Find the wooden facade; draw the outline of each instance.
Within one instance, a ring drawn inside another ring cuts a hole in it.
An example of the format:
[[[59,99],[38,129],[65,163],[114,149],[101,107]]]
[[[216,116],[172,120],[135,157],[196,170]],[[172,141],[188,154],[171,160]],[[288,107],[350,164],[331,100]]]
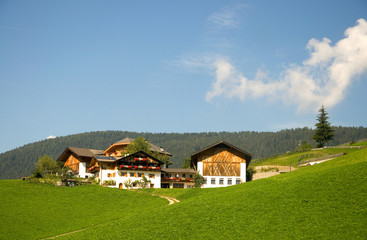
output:
[[[241,172],[241,168],[240,163],[246,163],[246,160],[241,158],[233,153],[224,148],[215,148],[200,156],[198,161],[203,161],[203,175],[208,176],[240,176]]]
[[[79,172],[79,165],[80,161],[75,157],[72,155],[70,155],[64,164],[64,166],[69,167],[70,167],[73,172]]]

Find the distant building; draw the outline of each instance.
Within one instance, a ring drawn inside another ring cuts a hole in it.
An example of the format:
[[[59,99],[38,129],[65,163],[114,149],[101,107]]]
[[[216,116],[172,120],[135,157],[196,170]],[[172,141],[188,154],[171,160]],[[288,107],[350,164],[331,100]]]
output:
[[[228,143],[222,141],[204,148],[199,151],[192,154],[191,159],[191,164],[196,171],[204,177],[204,188],[229,186],[246,182],[246,170],[252,158],[252,155]]]
[[[205,182],[203,187],[220,187],[234,185],[246,181],[246,169],[250,161],[252,156],[248,153],[223,141],[207,147],[191,155],[191,164],[194,169],[172,168],[165,168],[164,163],[158,159],[142,151],[131,154],[126,153],[126,146],[131,143],[134,139],[130,138],[125,138],[113,144],[105,150],[100,150],[72,147],[67,147],[58,159],[71,169],[74,175],[84,178],[94,177],[99,180],[101,184],[106,184],[111,187],[126,188],[128,182],[145,179],[147,180],[147,187],[154,188],[192,188],[194,185],[194,176],[197,172],[204,176]],[[162,148],[150,143],[149,143],[152,152],[171,156],[171,154]],[[132,185],[133,189],[139,186]]]

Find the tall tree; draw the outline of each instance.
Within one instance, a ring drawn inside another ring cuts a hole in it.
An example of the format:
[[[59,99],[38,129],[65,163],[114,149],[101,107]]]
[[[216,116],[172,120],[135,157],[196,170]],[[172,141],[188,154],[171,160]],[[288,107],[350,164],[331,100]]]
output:
[[[326,120],[329,118],[324,106],[323,105],[319,111],[320,113],[317,117],[318,122],[315,124],[316,128],[316,129],[312,138],[314,140],[318,143],[316,147],[323,147],[326,143],[334,138],[334,131],[331,126],[329,122]]]

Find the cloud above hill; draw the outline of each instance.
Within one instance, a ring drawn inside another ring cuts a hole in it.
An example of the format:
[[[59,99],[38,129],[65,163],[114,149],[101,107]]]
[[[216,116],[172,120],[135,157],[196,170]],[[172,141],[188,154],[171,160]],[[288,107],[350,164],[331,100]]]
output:
[[[259,98],[264,97],[270,100],[280,100],[287,104],[291,104],[297,106],[297,112],[305,112],[316,111],[322,104],[329,108],[334,106],[344,99],[347,89],[358,76],[367,71],[367,22],[363,19],[359,19],[356,25],[345,30],[345,38],[338,41],[335,45],[331,45],[331,40],[324,38],[321,40],[313,39],[309,40],[306,48],[310,51],[310,56],[301,64],[294,64],[290,66],[281,73],[279,79],[275,79],[269,78],[263,71],[258,71],[254,79],[249,79],[236,69],[236,67],[226,58],[216,58],[212,63],[215,70],[215,80],[212,85],[210,90],[206,93],[206,100],[209,102],[218,97],[233,98],[238,98],[243,101],[247,98]]]

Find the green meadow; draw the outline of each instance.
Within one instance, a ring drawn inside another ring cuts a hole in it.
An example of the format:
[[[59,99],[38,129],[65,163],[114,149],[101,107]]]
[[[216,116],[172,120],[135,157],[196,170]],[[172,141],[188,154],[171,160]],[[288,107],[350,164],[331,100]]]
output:
[[[359,150],[360,149],[342,148],[325,148],[327,149],[313,150],[313,151],[290,153],[270,158],[263,159],[259,159],[255,160],[250,163],[250,167],[260,166],[267,165],[272,165],[289,166],[290,164],[294,167],[298,167],[297,165],[298,159],[302,156],[306,156],[303,160],[308,159],[316,157],[319,157],[343,153],[349,154]],[[367,142],[363,142],[365,143],[359,143],[362,144],[367,143]],[[365,145],[361,145],[359,146],[363,146]]]
[[[350,152],[346,155],[327,162],[272,177],[225,188],[207,189],[147,189],[139,192],[107,188],[98,186],[56,187],[49,185],[28,183],[20,180],[0,180],[0,239],[42,239],[68,233],[56,239],[367,239],[367,148]],[[168,206],[168,201],[159,197],[149,195],[153,193],[175,197],[182,201]]]

